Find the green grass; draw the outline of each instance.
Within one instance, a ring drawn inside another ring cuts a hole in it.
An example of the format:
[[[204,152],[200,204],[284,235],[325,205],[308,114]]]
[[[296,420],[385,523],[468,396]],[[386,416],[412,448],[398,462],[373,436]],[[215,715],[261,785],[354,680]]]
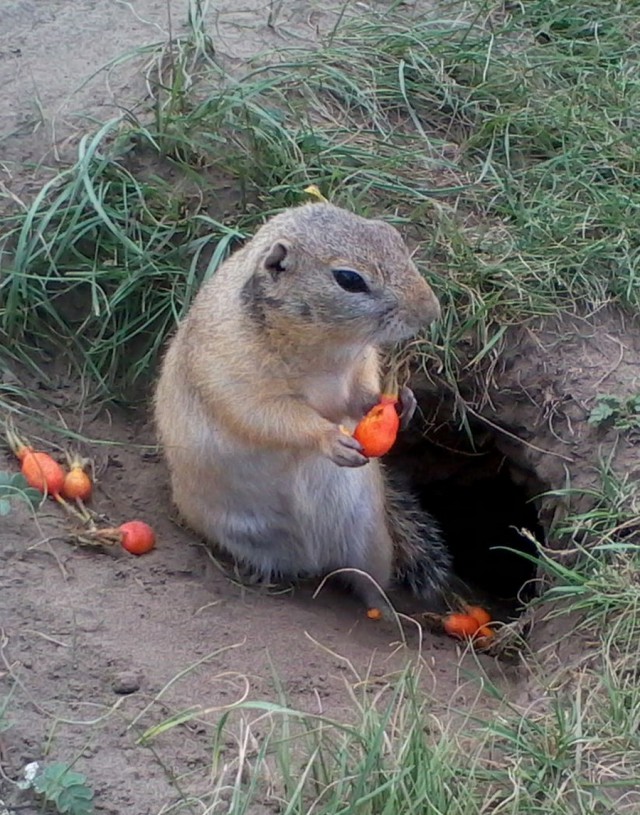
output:
[[[166,50],[155,74],[157,99],[148,121],[114,120],[81,142],[77,164],[54,178],[33,201],[4,219],[0,330],[17,355],[52,341],[73,349],[75,361],[102,395],[123,395],[131,383],[148,378],[166,334],[187,307],[202,279],[270,213],[304,199],[303,188],[313,181],[332,199],[366,214],[384,212],[418,242],[420,267],[436,286],[447,315],[434,338],[451,381],[460,375],[459,339],[472,336],[477,370],[488,355],[498,355],[506,328],[536,315],[588,311],[608,302],[636,311],[640,302],[637,138],[640,91],[636,38],[638,3],[531,2],[499,16],[488,3],[455,4],[435,21],[397,16],[344,19],[316,52],[292,48],[258,61],[243,77],[225,77],[213,63],[204,35]],[[238,193],[227,212],[215,205],[221,178]],[[161,180],[170,166],[186,180],[181,186]],[[139,171],[140,156],[148,163],[146,172]]]

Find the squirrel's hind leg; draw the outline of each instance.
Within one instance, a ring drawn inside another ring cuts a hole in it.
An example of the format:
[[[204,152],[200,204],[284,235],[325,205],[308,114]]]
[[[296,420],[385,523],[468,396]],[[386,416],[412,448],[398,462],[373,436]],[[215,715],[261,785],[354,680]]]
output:
[[[378,608],[383,610],[385,603],[381,590],[385,593],[392,583],[394,551],[393,542],[386,529],[383,525],[373,536],[368,537],[367,544],[356,557],[351,557],[348,567],[359,570],[347,573],[346,577],[353,591],[363,603],[367,609]]]

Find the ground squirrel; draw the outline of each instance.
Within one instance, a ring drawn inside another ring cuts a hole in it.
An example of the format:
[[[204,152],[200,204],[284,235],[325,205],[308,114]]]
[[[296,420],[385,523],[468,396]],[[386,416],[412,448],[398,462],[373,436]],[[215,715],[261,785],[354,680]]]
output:
[[[405,583],[425,601],[446,588],[450,575],[450,557],[434,521],[405,490],[394,487],[379,460],[366,459],[358,442],[339,427],[353,428],[380,396],[379,347],[412,337],[439,315],[439,304],[431,288],[419,274],[397,229],[382,221],[366,219],[327,203],[310,203],[284,211],[268,220],[248,243],[231,255],[202,287],[169,345],[163,362],[155,396],[156,426],[170,471],[173,499],[186,524],[265,577],[321,576],[340,568],[362,569],[385,590],[395,580]],[[380,596],[370,580],[353,573],[349,581],[369,608],[380,604]],[[410,389],[400,390],[403,425],[410,419],[416,404]]]

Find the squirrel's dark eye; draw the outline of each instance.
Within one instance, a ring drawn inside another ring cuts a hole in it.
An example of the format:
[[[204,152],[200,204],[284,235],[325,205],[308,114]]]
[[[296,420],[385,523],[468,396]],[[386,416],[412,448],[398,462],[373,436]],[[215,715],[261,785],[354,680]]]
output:
[[[369,291],[369,287],[361,275],[354,271],[345,269],[333,270],[333,276],[340,287],[346,291],[352,293],[365,293]]]

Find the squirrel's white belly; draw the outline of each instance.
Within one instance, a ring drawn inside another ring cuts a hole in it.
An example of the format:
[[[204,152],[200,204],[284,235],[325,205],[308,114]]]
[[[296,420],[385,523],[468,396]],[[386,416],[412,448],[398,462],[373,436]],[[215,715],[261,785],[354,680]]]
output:
[[[189,489],[176,497],[187,522],[239,559],[266,575],[283,575],[318,574],[361,562],[365,557],[365,550],[377,525],[385,523],[381,477],[376,461],[359,468],[341,468],[318,454],[305,454],[281,451],[258,451],[210,424],[206,437],[192,440],[197,451],[198,473]]]

